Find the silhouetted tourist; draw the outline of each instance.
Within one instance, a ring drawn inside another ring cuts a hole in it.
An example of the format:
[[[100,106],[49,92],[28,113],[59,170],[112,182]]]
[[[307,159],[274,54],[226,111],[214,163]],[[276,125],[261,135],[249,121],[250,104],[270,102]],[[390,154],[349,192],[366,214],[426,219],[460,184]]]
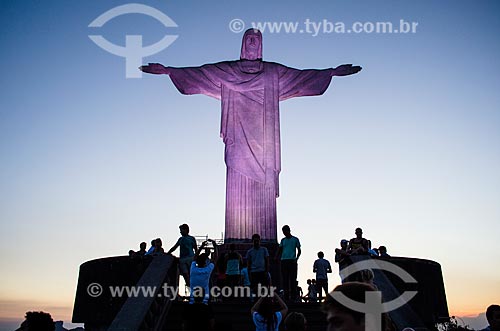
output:
[[[314,262],[313,266],[313,270],[316,274],[316,281],[317,291],[319,295],[319,298],[321,302],[322,296],[323,289],[326,297],[328,293],[328,278],[327,274],[332,272],[331,266],[329,261],[324,258],[324,253],[321,251],[317,253],[318,259]]]
[[[340,292],[348,298],[361,303],[366,303],[366,292],[377,291],[374,287],[366,283],[354,282],[348,282],[338,286],[327,296],[322,308],[323,312],[325,313],[328,324],[328,330],[368,331],[375,331],[379,330],[386,331],[394,331],[395,329],[392,322],[386,313],[382,314],[382,328],[378,325],[376,325],[375,320],[365,318],[365,313],[356,310],[352,310],[335,299],[332,295],[336,292]]]
[[[317,300],[317,291],[315,282],[312,282],[315,280],[309,279],[307,280],[308,288],[308,292],[306,295],[306,301],[309,302],[316,302]]]
[[[371,242],[372,241],[368,240],[368,249],[367,253],[372,257],[378,257],[379,255],[378,249],[377,248],[373,249],[371,247]]]
[[[147,244],[146,242],[142,242],[140,243],[140,247],[139,251],[136,252],[136,254],[140,256],[144,256],[146,253]]]
[[[279,326],[283,318],[285,318],[288,311],[288,308],[284,301],[275,292],[273,297],[266,296],[264,297],[260,297],[255,304],[251,309],[252,318],[254,323],[256,327],[256,331],[279,331]],[[278,306],[276,310],[276,302]]]
[[[348,258],[350,254],[349,255],[348,248],[348,242],[346,239],[342,239],[340,243],[340,248],[335,249],[335,262],[338,263],[339,267],[339,273],[342,281],[343,283],[344,279],[342,278],[342,274],[340,274],[340,271],[344,268],[349,264],[349,260]]]
[[[26,312],[25,319],[20,326],[16,331],[55,331],[55,324],[50,314],[50,313],[29,311],[30,312]]]
[[[301,247],[299,239],[296,237],[291,235],[291,231],[289,225],[283,225],[282,230],[285,237],[280,242],[277,254],[277,258],[281,257],[281,265],[282,287],[284,291],[284,296],[286,300],[294,300],[296,297],[297,266],[297,261],[301,254]]]
[[[235,244],[231,243],[229,246],[229,251],[227,255],[226,253],[225,260],[226,269],[225,267],[226,281],[227,285],[233,287],[240,285],[241,281],[241,273],[240,269],[243,264],[243,261],[241,255],[235,251]]]
[[[348,251],[351,255],[362,254],[367,254],[369,249],[369,244],[368,240],[362,237],[363,232],[361,228],[356,228],[355,231],[356,237],[351,239],[349,242]]]
[[[335,251],[335,261],[336,263],[340,263],[342,260],[350,255],[348,251],[348,245],[349,241],[345,239],[342,239],[340,242],[340,248],[336,248]]]
[[[300,302],[302,300],[304,295],[303,292],[302,287],[299,286],[298,281],[296,285],[297,287],[297,295],[299,299]]]
[[[304,314],[297,312],[292,312],[285,318],[284,322],[285,328],[288,331],[305,331],[307,328],[307,321],[304,315]]]
[[[162,246],[162,240],[159,238],[158,237],[155,241],[154,251],[153,251],[152,255],[155,256],[164,254],[164,250]]]
[[[387,252],[387,248],[385,246],[381,246],[378,248],[379,254],[379,256],[382,257],[390,257],[390,256]]]
[[[190,282],[190,276],[189,276],[191,264],[193,262],[193,258],[197,251],[197,246],[195,237],[189,235],[189,227],[186,223],[179,226],[181,236],[176,243],[166,254],[170,254],[174,251],[180,246],[179,259],[179,270],[184,279],[187,286],[189,286]]]
[[[156,239],[152,239],[154,240],[151,240],[151,246],[148,250],[145,255],[150,255],[154,253]]]
[[[217,268],[216,261],[217,263],[219,257],[219,253],[218,246],[215,240],[209,239],[207,239],[207,240],[203,242],[201,246],[199,247],[197,253],[194,255],[200,255],[203,250],[205,257],[206,255],[206,265],[213,263],[215,267],[214,270],[211,275],[209,282],[209,286],[211,289],[213,285],[216,284],[217,280]],[[214,248],[209,248],[208,244],[211,243],[213,247]],[[212,252],[213,249],[213,254]]]
[[[498,305],[494,304],[489,306],[486,311],[486,317],[489,324],[486,328],[485,328],[480,331],[500,331],[500,305]]]
[[[146,251],[147,245],[145,242],[141,242],[139,251],[135,251],[131,250],[129,252],[129,256],[132,257],[140,257],[144,256],[147,252]]]
[[[194,303],[194,296],[202,290],[204,294],[203,303],[208,305],[210,290],[210,286],[209,288],[211,274],[215,267],[213,263],[207,261],[207,257],[205,253],[199,255],[199,252],[203,249],[207,242],[205,240],[200,247],[195,256],[195,260],[191,263],[190,272],[190,304]]]
[[[210,331],[214,330],[215,323],[215,319],[213,311],[209,304],[204,304],[205,293],[203,289],[194,294],[194,300],[193,304],[189,304],[185,306],[182,315],[182,331]]]
[[[248,250],[246,254],[248,272],[250,277],[251,287],[253,292],[256,293],[256,289],[259,283],[264,286],[268,286],[269,284],[268,274],[269,270],[269,254],[267,248],[261,246],[261,239],[259,234],[252,235],[253,247]]]

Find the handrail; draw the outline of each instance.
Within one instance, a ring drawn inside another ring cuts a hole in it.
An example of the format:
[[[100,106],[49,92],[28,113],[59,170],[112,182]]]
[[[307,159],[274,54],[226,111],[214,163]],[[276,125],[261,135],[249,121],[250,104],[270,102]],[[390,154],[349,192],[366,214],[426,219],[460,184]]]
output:
[[[145,288],[152,289],[152,295],[144,295],[150,292],[146,292],[139,291],[137,296],[128,298],[115,318],[108,329],[108,331],[137,331],[142,330],[158,331],[162,329],[169,309],[171,304],[171,298],[163,294],[164,283],[177,289],[177,268],[171,268],[175,265],[176,259],[171,255],[164,255],[154,256],[152,261],[136,285],[138,289]]]

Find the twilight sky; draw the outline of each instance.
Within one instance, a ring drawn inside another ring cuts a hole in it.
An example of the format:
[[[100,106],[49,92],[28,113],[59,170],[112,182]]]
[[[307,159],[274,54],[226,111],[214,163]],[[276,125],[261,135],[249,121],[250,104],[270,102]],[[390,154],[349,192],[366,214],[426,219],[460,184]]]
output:
[[[88,35],[100,35],[118,45],[125,45],[125,35],[142,35],[144,45],[154,44],[166,35],[179,36],[169,47],[142,60],[174,66],[191,66],[239,58],[242,33],[231,32],[230,22],[240,18],[249,28],[252,22],[298,22],[297,32],[263,30],[264,59],[297,68],[327,68],[350,62],[364,68],[355,76],[335,78],[324,96],[292,99],[281,103],[282,157],[281,196],[278,200],[278,227],[288,223],[304,245],[299,267],[301,286],[312,276],[312,264],[319,249],[333,262],[333,251],[341,239],[354,237],[354,228],[360,226],[374,245],[387,245],[389,254],[430,259],[441,263],[451,315],[476,315],[500,299],[500,170],[500,84],[499,3],[495,0],[427,0],[207,1],[154,0],[140,2],[160,10],[178,24],[167,28],[154,18],[139,14],[120,15],[99,28],[87,27],[97,16],[127,1],[91,0],[64,1],[4,0],[0,1],[0,87],[0,330],[10,330],[19,323],[27,310],[47,310],[57,319],[70,322],[79,264],[95,258],[125,254],[140,243],[161,236],[167,249],[177,240],[179,223],[189,223],[193,234],[220,238],[224,223],[225,175],[223,144],[219,137],[220,102],[205,96],[181,96],[167,76],[145,76],[141,79],[126,79],[125,59],[105,51],[89,40]],[[416,33],[328,33],[328,23],[344,22],[348,31],[354,22],[391,22],[397,30],[400,20],[418,23]],[[331,287],[339,282],[337,273],[332,274]]]

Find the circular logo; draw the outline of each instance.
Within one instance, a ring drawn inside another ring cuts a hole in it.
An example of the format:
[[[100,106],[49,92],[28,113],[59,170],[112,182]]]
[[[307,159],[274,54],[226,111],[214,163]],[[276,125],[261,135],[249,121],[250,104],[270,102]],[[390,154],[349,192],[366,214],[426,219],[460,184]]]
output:
[[[238,33],[242,32],[245,28],[245,24],[243,20],[237,18],[230,21],[229,26],[230,31],[234,33]]]
[[[381,294],[379,291],[376,296],[372,296],[373,293],[367,293],[367,298],[367,302],[363,303],[352,300],[340,292],[333,291],[330,294],[335,300],[352,310],[365,313],[384,313],[392,311],[402,306],[411,300],[417,293],[417,291],[406,291],[399,297],[388,302],[381,302]],[[377,269],[390,272],[396,275],[406,283],[417,283],[416,279],[403,269],[396,265],[386,261],[380,260],[376,261],[371,259],[357,262],[345,268],[340,272],[343,278],[362,270],[370,269]],[[372,300],[368,300],[369,295]]]
[[[95,298],[95,297],[99,297],[103,292],[103,289],[101,285],[97,283],[92,283],[88,285],[87,290],[88,295]]]

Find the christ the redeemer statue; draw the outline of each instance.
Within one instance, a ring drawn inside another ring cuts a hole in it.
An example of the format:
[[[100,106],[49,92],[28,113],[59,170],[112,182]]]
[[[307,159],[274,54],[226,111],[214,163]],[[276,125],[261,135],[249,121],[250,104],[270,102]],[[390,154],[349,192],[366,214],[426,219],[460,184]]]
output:
[[[243,36],[240,60],[222,62],[195,67],[176,68],[154,63],[139,67],[144,72],[154,74],[168,74],[180,93],[189,95],[194,94],[204,94],[221,100],[221,136],[225,145],[225,161],[227,168],[226,191],[225,242],[245,240],[251,238],[254,233],[259,233],[263,241],[277,242],[277,228],[276,199],[279,195],[279,174],[281,170],[280,151],[280,123],[279,102],[293,97],[322,95],[328,87],[332,76],[344,76],[354,74],[360,71],[361,67],[348,64],[321,70],[299,70],[276,63],[262,61],[262,33],[254,29],[248,29]]]

